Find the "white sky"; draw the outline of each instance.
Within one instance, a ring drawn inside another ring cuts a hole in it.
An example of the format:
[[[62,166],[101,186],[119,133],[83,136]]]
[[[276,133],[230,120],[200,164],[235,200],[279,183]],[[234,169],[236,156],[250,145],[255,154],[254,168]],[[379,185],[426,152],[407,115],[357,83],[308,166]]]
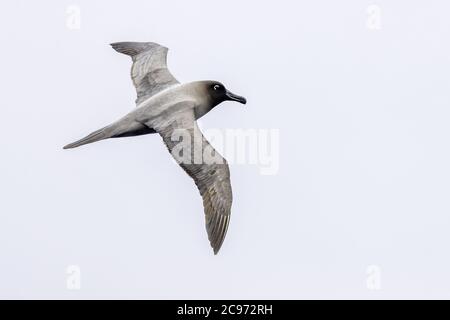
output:
[[[0,15],[2,111],[0,185],[0,298],[377,298],[450,298],[449,252],[450,236],[449,170],[450,102],[450,26],[448,1],[276,1],[127,1],[120,4],[109,1],[27,1],[4,1]],[[261,175],[257,165],[235,165],[231,167],[234,200],[230,229],[219,256],[213,256],[206,236],[201,198],[192,181],[172,161],[158,135],[104,141],[67,152],[61,147],[121,117],[134,107],[135,92],[129,77],[130,59],[113,51],[107,44],[118,41],[154,41],[169,47],[169,68],[181,82],[213,78],[249,100],[246,106],[226,102],[202,119],[202,129],[279,129],[279,172],[275,175]],[[66,286],[69,265],[81,268],[81,290],[69,290]],[[73,3],[81,10],[80,30],[68,28],[66,8]],[[374,3],[381,11],[380,29],[375,29],[366,9]]]

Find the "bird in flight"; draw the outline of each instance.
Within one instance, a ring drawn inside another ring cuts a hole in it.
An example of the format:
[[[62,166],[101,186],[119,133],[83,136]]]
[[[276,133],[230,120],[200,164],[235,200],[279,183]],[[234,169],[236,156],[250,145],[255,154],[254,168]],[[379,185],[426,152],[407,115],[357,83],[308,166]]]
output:
[[[198,81],[181,84],[177,81],[167,68],[167,48],[153,42],[120,42],[110,44],[117,51],[132,57],[131,77],[137,92],[136,108],[114,123],[93,132],[84,138],[64,146],[64,150],[110,138],[127,137],[154,133],[158,133],[162,138],[169,151],[177,162],[194,181],[198,188],[203,199],[206,228],[209,240],[215,254],[217,254],[222,245],[229,225],[232,201],[232,193],[228,163],[209,143],[202,134],[196,121],[223,101],[235,101],[246,105],[246,99],[227,90],[222,83],[215,81]]]

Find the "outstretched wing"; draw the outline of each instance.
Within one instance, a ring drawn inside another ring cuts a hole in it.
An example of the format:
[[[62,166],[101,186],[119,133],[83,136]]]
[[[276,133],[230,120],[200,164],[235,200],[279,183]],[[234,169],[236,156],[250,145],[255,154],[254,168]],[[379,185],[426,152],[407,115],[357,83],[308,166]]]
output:
[[[198,127],[194,117],[193,110],[180,112],[169,120],[162,124],[152,125],[155,129],[162,137],[164,142],[172,155],[179,164],[194,181],[198,188],[203,199],[206,227],[209,240],[215,255],[218,252],[224,240],[226,234],[230,219],[232,200],[232,193],[229,168],[226,161],[210,144],[205,138]]]
[[[179,83],[169,71],[167,67],[167,55],[168,49],[158,44],[150,42],[117,42],[110,45],[118,52],[131,56],[133,62],[131,70],[131,77],[137,92],[137,96],[136,105],[148,98],[165,89]]]

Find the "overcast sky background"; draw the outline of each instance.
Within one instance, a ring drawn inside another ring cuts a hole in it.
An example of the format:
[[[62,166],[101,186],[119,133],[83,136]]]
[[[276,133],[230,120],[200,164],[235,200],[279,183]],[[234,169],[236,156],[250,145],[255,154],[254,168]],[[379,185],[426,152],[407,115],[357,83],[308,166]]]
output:
[[[19,1],[4,1],[0,15],[2,111],[0,131],[0,298],[193,298],[208,299],[225,298],[297,299],[304,298],[450,298],[450,167],[449,139],[450,135],[450,4],[446,1],[226,1],[94,1]],[[202,128],[279,129],[279,169],[276,175],[261,175],[258,165],[232,165],[231,170],[234,198],[231,223],[220,253],[214,256],[207,240],[201,199],[192,181],[175,165],[158,135],[104,141],[73,150],[61,150],[63,146],[119,118],[134,108],[135,92],[129,76],[131,59],[112,50],[107,44],[118,41],[154,41],[169,47],[168,67],[181,82],[205,79],[218,79],[234,92],[246,96],[248,105],[225,102],[202,119]],[[81,271],[79,291],[66,286],[71,264]],[[66,10],[71,4],[80,9],[80,30],[73,26]],[[370,4],[381,10],[380,22],[367,11]]]

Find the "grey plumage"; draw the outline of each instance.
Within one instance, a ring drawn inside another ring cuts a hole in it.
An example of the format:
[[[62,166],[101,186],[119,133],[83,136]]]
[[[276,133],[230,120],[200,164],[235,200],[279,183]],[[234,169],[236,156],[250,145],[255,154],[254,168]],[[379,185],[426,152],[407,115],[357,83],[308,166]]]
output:
[[[209,241],[216,255],[224,240],[230,220],[232,197],[229,168],[225,159],[215,151],[202,134],[197,125],[196,120],[204,115],[221,102],[228,100],[236,101],[245,104],[245,98],[236,95],[225,89],[223,85],[216,81],[199,81],[181,84],[177,81],[169,71],[166,63],[168,49],[155,43],[127,42],[112,43],[111,45],[116,51],[131,56],[133,63],[131,69],[131,77],[137,92],[136,108],[119,120],[73,143],[66,145],[64,149],[74,148],[83,145],[110,138],[125,137],[153,133],[159,133],[168,149],[173,156],[179,142],[173,138],[176,132],[183,130],[189,143],[185,152],[190,155],[190,159],[194,159],[196,150],[210,150],[214,155],[214,162],[199,162],[180,161],[175,157],[179,164],[194,181],[198,188],[203,199],[206,227]]]
[[[155,43],[147,42],[148,43],[130,42],[117,42],[110,45],[118,52],[131,56],[133,62],[131,70],[131,77],[136,88],[137,92],[137,97],[136,104],[138,104],[146,99],[167,88],[179,83],[168,70],[167,65],[167,55],[168,49]]]

